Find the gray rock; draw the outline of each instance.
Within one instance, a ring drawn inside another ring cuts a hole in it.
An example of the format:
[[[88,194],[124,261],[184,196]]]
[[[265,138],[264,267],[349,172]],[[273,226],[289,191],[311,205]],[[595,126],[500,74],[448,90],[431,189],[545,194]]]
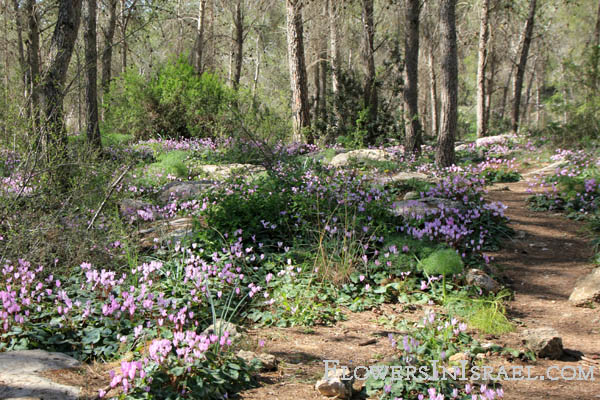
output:
[[[177,181],[171,182],[164,186],[160,192],[158,197],[160,202],[165,203],[172,199],[184,200],[189,200],[198,196],[202,192],[210,188],[214,185],[214,182],[206,180],[201,181],[187,181],[183,182]]]
[[[224,164],[218,165],[204,164],[200,164],[192,167],[191,173],[194,175],[203,175],[215,180],[222,181],[236,175],[251,177],[267,171],[264,167],[252,164],[244,164],[234,163],[232,164]]]
[[[213,334],[222,336],[223,332],[227,331],[231,340],[236,340],[242,338],[241,328],[231,322],[224,321],[220,319],[217,319],[215,324],[212,324],[202,332],[203,335],[208,336]]]
[[[454,208],[461,209],[465,207],[462,203],[446,199],[434,198],[430,197],[416,200],[405,200],[393,203],[393,207],[390,211],[397,216],[411,216],[428,215],[433,213],[442,208]]]
[[[404,195],[403,200],[407,200],[405,201],[412,200],[417,200],[421,198],[420,194],[419,192],[411,191],[409,192],[408,192]]]
[[[495,144],[504,143],[510,139],[517,139],[517,136],[512,134],[501,134],[501,135],[482,137],[483,138],[478,138],[475,143],[477,147],[488,146]]]
[[[563,353],[563,348],[562,339],[556,330],[550,327],[542,327],[523,331],[522,335],[523,341],[530,350],[534,352],[537,356],[542,358],[559,359]]]
[[[584,305],[591,302],[600,302],[600,268],[596,268],[594,271],[586,276],[582,277],[576,282],[575,287],[570,296],[569,301],[578,306]]]
[[[80,393],[80,388],[59,384],[37,374],[41,372],[55,370],[75,368],[80,365],[79,361],[60,353],[53,353],[40,350],[25,350],[0,353],[0,399],[26,399],[63,400],[76,400]]]
[[[558,160],[542,168],[531,171],[524,174],[523,173],[523,177],[529,177],[537,175],[549,175],[554,173],[556,169],[566,165],[565,161],[561,160]]]
[[[143,229],[138,232],[141,237],[140,242],[142,248],[151,248],[155,245],[159,245],[169,241],[172,243],[180,242],[189,237],[194,233],[194,218],[190,217],[183,217],[170,220],[152,222]]]
[[[269,354],[265,353],[257,353],[250,351],[241,350],[235,355],[250,364],[254,360],[258,360],[261,365],[261,371],[273,371],[277,369],[278,362],[274,355]]]
[[[338,399],[351,399],[353,391],[352,386],[354,376],[346,367],[345,369],[339,368],[333,369],[332,367],[315,385],[315,389],[322,395],[326,397],[334,397]],[[342,379],[343,376],[350,377],[350,379]]]
[[[466,280],[467,284],[477,286],[483,289],[488,292],[496,293],[501,288],[500,284],[484,272],[478,269],[473,268],[468,270],[466,276]]]
[[[136,216],[139,210],[152,210],[152,204],[136,199],[126,198],[121,201],[119,205],[119,209],[121,216],[125,217]]]
[[[361,161],[365,161],[369,160],[376,161],[388,161],[392,159],[392,155],[385,150],[375,149],[360,149],[336,155],[330,162],[330,166],[339,167],[347,166],[352,160]]]
[[[419,172],[399,172],[393,175],[378,177],[374,180],[378,183],[383,184],[401,184],[413,180],[425,181],[427,182],[432,181],[431,177],[423,173]]]

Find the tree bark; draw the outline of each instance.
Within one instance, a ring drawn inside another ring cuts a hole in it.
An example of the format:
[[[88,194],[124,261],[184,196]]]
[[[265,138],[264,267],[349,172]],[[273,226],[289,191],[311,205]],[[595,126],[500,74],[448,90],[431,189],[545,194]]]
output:
[[[455,153],[454,146],[456,133],[458,114],[458,69],[456,23],[455,18],[456,0],[440,0],[440,35],[441,77],[441,120],[436,155],[436,162],[439,167],[448,167],[455,163]]]
[[[598,90],[598,80],[600,56],[600,0],[598,4],[596,23],[594,32],[594,36],[592,56],[592,90],[593,94],[596,94]]]
[[[403,94],[405,107],[405,112],[404,116],[405,124],[405,153],[418,153],[422,144],[421,129],[418,108],[418,72],[419,40],[419,20],[420,16],[421,0],[406,0],[405,9],[406,24],[405,39],[405,82]]]
[[[117,19],[117,15],[116,11],[117,7],[117,0],[108,0],[108,3],[107,7],[109,15],[106,29],[103,29],[104,43],[104,47],[101,58],[102,60],[102,67],[101,84],[104,97],[108,93],[112,76],[112,65],[113,43]]]
[[[526,65],[533,34],[534,23],[537,1],[535,0],[530,0],[528,15],[524,28],[522,44],[513,87],[513,103],[511,121],[511,128],[513,133],[517,133],[519,126],[520,107],[521,101],[521,95]]]
[[[87,132],[87,140],[94,148],[99,149],[102,147],[99,126],[98,108],[97,87],[97,63],[98,59],[97,55],[96,22],[97,4],[96,0],[87,0],[87,11],[86,15],[84,36],[85,40],[85,59],[86,81],[86,110]]]
[[[198,75],[202,75],[203,69],[202,61],[204,46],[204,32],[205,26],[206,4],[206,0],[199,0],[198,16],[197,18],[196,35],[193,49],[191,53],[191,63],[195,70]]]
[[[39,91],[38,85],[40,77],[39,42],[39,32],[38,17],[36,7],[36,0],[26,0],[24,6],[24,10],[27,17],[27,67],[25,72],[26,76],[26,83],[28,87],[30,98],[28,110],[32,118],[33,127],[38,129],[40,124]]]
[[[486,111],[485,97],[486,95],[486,75],[487,53],[487,48],[489,36],[489,0],[482,0],[480,22],[480,28],[478,52],[477,85],[477,137],[482,137],[487,135],[487,127],[485,115]]]
[[[49,160],[52,156],[60,163],[64,163],[67,157],[67,140],[66,129],[64,125],[63,106],[65,83],[68,68],[77,36],[80,20],[82,0],[59,0],[58,18],[52,38],[48,55],[48,65],[44,73],[41,84],[41,92],[43,100],[44,128],[46,147],[46,153]],[[56,173],[57,182],[64,188],[68,185],[68,169],[59,168]]]
[[[232,83],[235,90],[238,90],[241,78],[242,65],[243,59],[244,31],[244,14],[242,8],[241,0],[237,0],[235,7],[234,21],[235,43],[234,51],[235,55],[234,59],[235,63]]]
[[[341,58],[340,53],[338,28],[340,11],[342,0],[330,0],[329,2],[330,52],[331,84],[332,86],[333,106],[335,118],[335,124],[339,126],[342,117],[339,105],[339,94],[340,64]]]
[[[371,144],[375,143],[375,137],[374,124],[377,120],[378,104],[378,97],[376,85],[376,75],[374,55],[374,0],[362,0],[363,47],[364,67],[365,73],[364,89],[364,94],[363,98],[364,106],[368,111],[369,120],[367,138],[367,142]]]
[[[314,139],[310,130],[310,119],[308,98],[307,79],[303,39],[302,0],[286,0],[287,12],[287,35],[288,51],[292,97],[293,128],[294,140],[301,141],[305,131],[308,144],[313,144]]]
[[[428,63],[430,86],[429,84],[430,92],[430,97],[431,129],[432,137],[437,138],[439,131],[439,109],[437,89],[437,78],[435,68],[435,61],[433,53],[432,44],[428,48]]]
[[[13,0],[13,7],[15,14],[15,25],[17,33],[17,51],[19,66],[21,71],[22,77],[22,81],[24,85],[24,89],[25,97],[27,97],[28,88],[27,87],[26,68],[25,56],[24,52],[23,39],[23,32],[22,13],[19,4],[19,0]]]

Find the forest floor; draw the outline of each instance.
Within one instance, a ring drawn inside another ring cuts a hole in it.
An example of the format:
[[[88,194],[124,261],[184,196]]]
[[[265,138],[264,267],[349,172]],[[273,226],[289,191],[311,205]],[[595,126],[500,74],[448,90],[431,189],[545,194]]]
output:
[[[489,336],[481,338],[510,348],[523,348],[520,332],[525,329],[546,326],[556,329],[562,338],[567,354],[560,360],[537,359],[534,363],[498,356],[489,356],[483,364],[499,368],[502,364],[509,372],[509,367],[517,365],[531,366],[531,376],[544,376],[550,366],[584,368],[586,372],[590,365],[594,365],[595,381],[539,380],[504,381],[505,399],[534,399],[579,400],[600,398],[600,314],[597,309],[576,307],[567,301],[577,279],[588,274],[595,267],[590,261],[592,249],[582,223],[567,219],[564,215],[550,212],[534,212],[527,207],[526,200],[530,195],[527,180],[490,189],[488,198],[493,201],[500,201],[508,206],[507,213],[511,220],[511,227],[517,231],[517,236],[505,242],[501,251],[488,254],[494,257],[496,265],[505,277],[505,282],[514,292],[514,299],[508,303],[508,316],[517,325],[514,332],[498,336]],[[394,353],[386,334],[393,331],[380,324],[381,319],[392,321],[404,318],[412,321],[422,317],[424,310],[419,306],[387,305],[368,312],[347,314],[349,319],[332,327],[286,329],[268,328],[249,333],[266,341],[265,351],[275,355],[282,362],[276,372],[260,374],[261,386],[244,392],[239,396],[243,399],[322,399],[313,384],[324,374],[324,360],[339,360],[341,365],[372,365]],[[559,376],[557,370],[552,370],[552,376]],[[565,376],[570,378],[570,370],[565,370]],[[576,355],[581,352],[587,361]]]
[[[491,187],[488,196],[490,201],[499,201],[508,206],[506,212],[517,235],[504,242],[501,250],[486,254],[493,256],[495,265],[506,286],[513,290],[515,296],[507,305],[509,318],[515,325],[514,332],[496,336],[471,333],[483,342],[488,342],[515,349],[523,349],[522,334],[523,329],[547,326],[556,329],[562,338],[566,353],[562,360],[547,360],[525,361],[515,358],[488,353],[482,363],[496,368],[503,366],[508,371],[513,366],[531,367],[531,376],[544,376],[550,366],[594,368],[594,381],[540,380],[502,381],[506,399],[530,399],[583,400],[600,399],[600,314],[597,308],[576,307],[567,301],[577,279],[588,274],[595,267],[591,260],[593,250],[583,223],[568,219],[562,214],[550,212],[536,212],[529,209],[526,202],[529,196],[527,179],[516,183],[500,184]],[[388,333],[399,333],[393,328],[400,319],[419,320],[431,306],[396,304],[385,304],[372,310],[358,313],[346,312],[347,319],[332,326],[285,328],[268,327],[248,331],[248,341],[255,343],[264,340],[262,351],[275,355],[280,362],[277,371],[260,373],[258,387],[241,392],[235,398],[249,400],[276,399],[287,400],[291,399],[306,400],[323,398],[313,387],[322,376],[325,368],[324,360],[339,360],[340,365],[357,366],[369,366],[385,360],[395,352],[388,338]],[[97,364],[86,371],[55,371],[51,376],[56,381],[82,386],[84,398],[95,398],[98,389],[106,385],[106,379],[101,378],[114,366]],[[355,389],[360,389],[362,382],[355,382]],[[557,376],[558,371],[554,370],[552,375]]]

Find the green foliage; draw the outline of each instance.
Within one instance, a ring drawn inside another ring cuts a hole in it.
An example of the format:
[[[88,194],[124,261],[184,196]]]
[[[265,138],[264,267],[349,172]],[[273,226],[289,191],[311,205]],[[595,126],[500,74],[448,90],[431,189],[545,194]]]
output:
[[[466,319],[470,327],[486,334],[503,334],[514,330],[514,325],[507,319],[504,303],[511,297],[511,293],[505,289],[496,294],[490,294],[483,297],[477,294],[463,291],[455,295],[448,298],[446,305],[450,311]]]
[[[443,250],[438,250],[420,262],[420,266],[423,271],[429,275],[439,275],[450,276],[461,273],[464,267],[464,264],[459,254],[454,249],[445,249]]]
[[[499,183],[517,182],[521,179],[521,175],[519,172],[515,171],[505,168],[498,168],[494,169],[487,169],[482,172],[482,176],[488,184]]]
[[[217,76],[207,73],[198,76],[183,57],[175,61],[168,62],[160,68],[149,78],[139,75],[135,70],[129,70],[113,82],[105,103],[106,124],[104,131],[132,134],[136,139],[162,136],[175,138],[182,137],[215,137],[232,121],[229,110],[236,102],[235,92],[224,84]]]

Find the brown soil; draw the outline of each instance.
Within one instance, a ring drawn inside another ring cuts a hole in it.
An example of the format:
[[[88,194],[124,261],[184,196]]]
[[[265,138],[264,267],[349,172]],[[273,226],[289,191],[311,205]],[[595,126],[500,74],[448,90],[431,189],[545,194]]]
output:
[[[506,381],[502,382],[506,399],[519,399],[588,400],[600,398],[600,315],[599,309],[575,307],[568,302],[568,298],[578,278],[590,272],[594,266],[590,262],[592,250],[581,223],[566,219],[562,214],[532,212],[526,207],[527,182],[519,182],[492,189],[488,196],[490,200],[500,201],[509,207],[507,212],[517,233],[516,237],[506,241],[501,251],[490,254],[506,283],[515,293],[514,300],[509,303],[509,315],[517,327],[515,332],[486,339],[511,348],[524,348],[518,333],[526,328],[549,326],[555,328],[562,337],[565,348],[571,350],[562,360],[554,361],[542,359],[527,363],[489,354],[483,364],[508,367],[514,365],[531,366],[532,376],[544,375],[547,368],[554,365],[576,367],[594,365],[594,381],[539,380],[535,381]],[[337,359],[343,365],[371,365],[391,355],[393,351],[386,335],[395,331],[381,321],[406,318],[414,321],[423,315],[423,309],[417,306],[385,305],[375,310],[361,313],[347,313],[348,319],[332,327],[296,328],[266,328],[249,332],[249,344],[265,340],[265,347],[257,350],[274,354],[280,361],[278,371],[261,373],[259,377],[260,386],[241,393],[238,398],[252,400],[270,399],[293,400],[323,399],[314,389],[314,383],[324,374],[324,359]],[[91,369],[53,375],[57,380],[72,383],[80,382],[90,397],[106,384],[108,368],[97,366]],[[104,380],[96,377],[104,375]]]

